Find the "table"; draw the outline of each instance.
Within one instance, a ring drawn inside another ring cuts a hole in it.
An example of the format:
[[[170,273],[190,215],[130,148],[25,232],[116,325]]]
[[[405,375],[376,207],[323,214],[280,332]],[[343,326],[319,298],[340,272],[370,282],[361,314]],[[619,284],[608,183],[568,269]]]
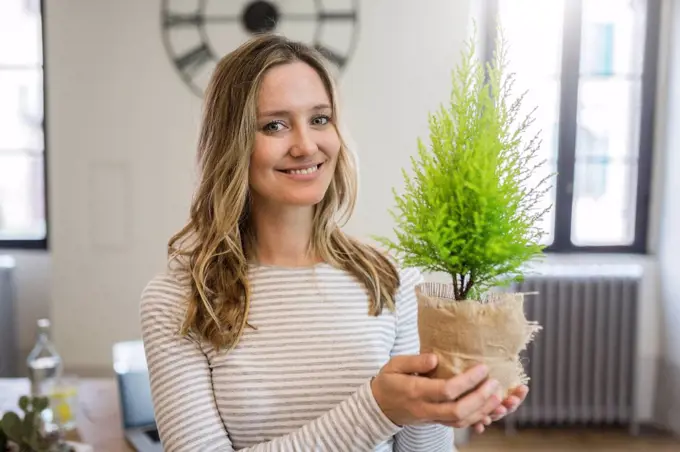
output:
[[[123,434],[119,406],[117,387],[114,379],[81,379],[78,383],[78,394],[77,429],[67,435],[67,439],[85,443],[91,445],[96,452],[134,452],[134,449],[126,441]],[[29,383],[27,379],[0,379],[0,412],[8,410],[18,410],[17,404],[21,395],[28,394],[29,390]]]

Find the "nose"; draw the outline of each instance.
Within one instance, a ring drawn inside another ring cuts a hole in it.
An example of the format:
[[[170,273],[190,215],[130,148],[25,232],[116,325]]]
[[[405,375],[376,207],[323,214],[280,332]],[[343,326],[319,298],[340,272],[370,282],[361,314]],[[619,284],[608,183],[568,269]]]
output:
[[[312,136],[312,131],[305,127],[298,127],[295,131],[295,138],[290,150],[291,157],[303,157],[312,155],[318,151],[318,147]]]

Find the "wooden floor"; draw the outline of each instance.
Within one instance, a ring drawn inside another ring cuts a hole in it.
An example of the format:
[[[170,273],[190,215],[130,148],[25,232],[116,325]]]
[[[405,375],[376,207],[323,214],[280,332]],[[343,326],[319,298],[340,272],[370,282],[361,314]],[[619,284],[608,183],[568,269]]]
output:
[[[480,435],[471,432],[469,444],[458,446],[459,452],[501,452],[505,451],[542,452],[570,452],[574,451],[585,452],[631,452],[635,451],[654,452],[680,452],[680,439],[655,432],[644,432],[638,437],[632,437],[624,430],[570,430],[564,429],[546,430],[542,429],[530,430],[518,430],[516,434],[506,435],[502,428],[493,428]]]

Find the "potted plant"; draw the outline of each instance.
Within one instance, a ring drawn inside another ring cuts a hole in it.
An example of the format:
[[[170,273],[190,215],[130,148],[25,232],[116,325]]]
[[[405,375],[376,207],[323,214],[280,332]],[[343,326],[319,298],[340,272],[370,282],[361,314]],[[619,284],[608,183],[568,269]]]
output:
[[[514,76],[507,71],[507,44],[501,32],[498,37],[493,61],[485,66],[477,58],[473,39],[468,40],[462,54],[462,60],[452,74],[453,85],[450,100],[429,116],[430,146],[419,140],[417,157],[412,157],[412,175],[404,171],[405,187],[402,195],[394,191],[396,208],[390,211],[395,221],[395,239],[379,238],[380,242],[400,257],[404,265],[417,267],[428,272],[441,272],[447,275],[448,283],[425,282],[417,286],[421,351],[438,354],[439,364],[432,377],[444,378],[456,375],[479,363],[489,365],[490,375],[501,383],[499,395],[503,397],[513,388],[528,381],[518,356],[541,327],[525,318],[522,294],[498,289],[522,278],[526,265],[542,254],[540,221],[550,208],[541,207],[542,197],[550,188],[551,175],[540,177],[543,162],[538,159],[540,140],[538,136],[527,136],[534,111],[522,116],[524,96],[512,94]]]
[[[19,407],[23,412],[23,416],[11,411],[4,413],[0,421],[0,452],[75,452],[74,448],[69,443],[62,440],[58,432],[47,434],[43,429],[42,412],[50,405],[47,397],[34,397],[22,396],[19,400]]]

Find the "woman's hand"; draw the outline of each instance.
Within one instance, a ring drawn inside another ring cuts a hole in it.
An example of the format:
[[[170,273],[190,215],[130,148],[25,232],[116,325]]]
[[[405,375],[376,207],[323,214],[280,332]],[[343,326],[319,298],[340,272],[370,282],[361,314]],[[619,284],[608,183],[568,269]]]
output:
[[[488,369],[484,366],[477,366],[456,377],[447,380],[422,377],[416,374],[424,374],[436,368],[437,356],[430,354],[414,356],[398,356],[391,359],[382,369],[372,382],[371,387],[377,403],[388,418],[397,425],[410,425],[428,423],[438,423],[458,428],[464,428],[485,420],[500,404],[500,399],[494,393],[498,385],[497,381],[487,381]]]
[[[508,397],[488,416],[474,426],[476,432],[480,434],[484,432],[486,426],[490,425],[492,421],[497,421],[516,410],[524,401],[530,389],[525,385],[521,385],[514,389]]]

